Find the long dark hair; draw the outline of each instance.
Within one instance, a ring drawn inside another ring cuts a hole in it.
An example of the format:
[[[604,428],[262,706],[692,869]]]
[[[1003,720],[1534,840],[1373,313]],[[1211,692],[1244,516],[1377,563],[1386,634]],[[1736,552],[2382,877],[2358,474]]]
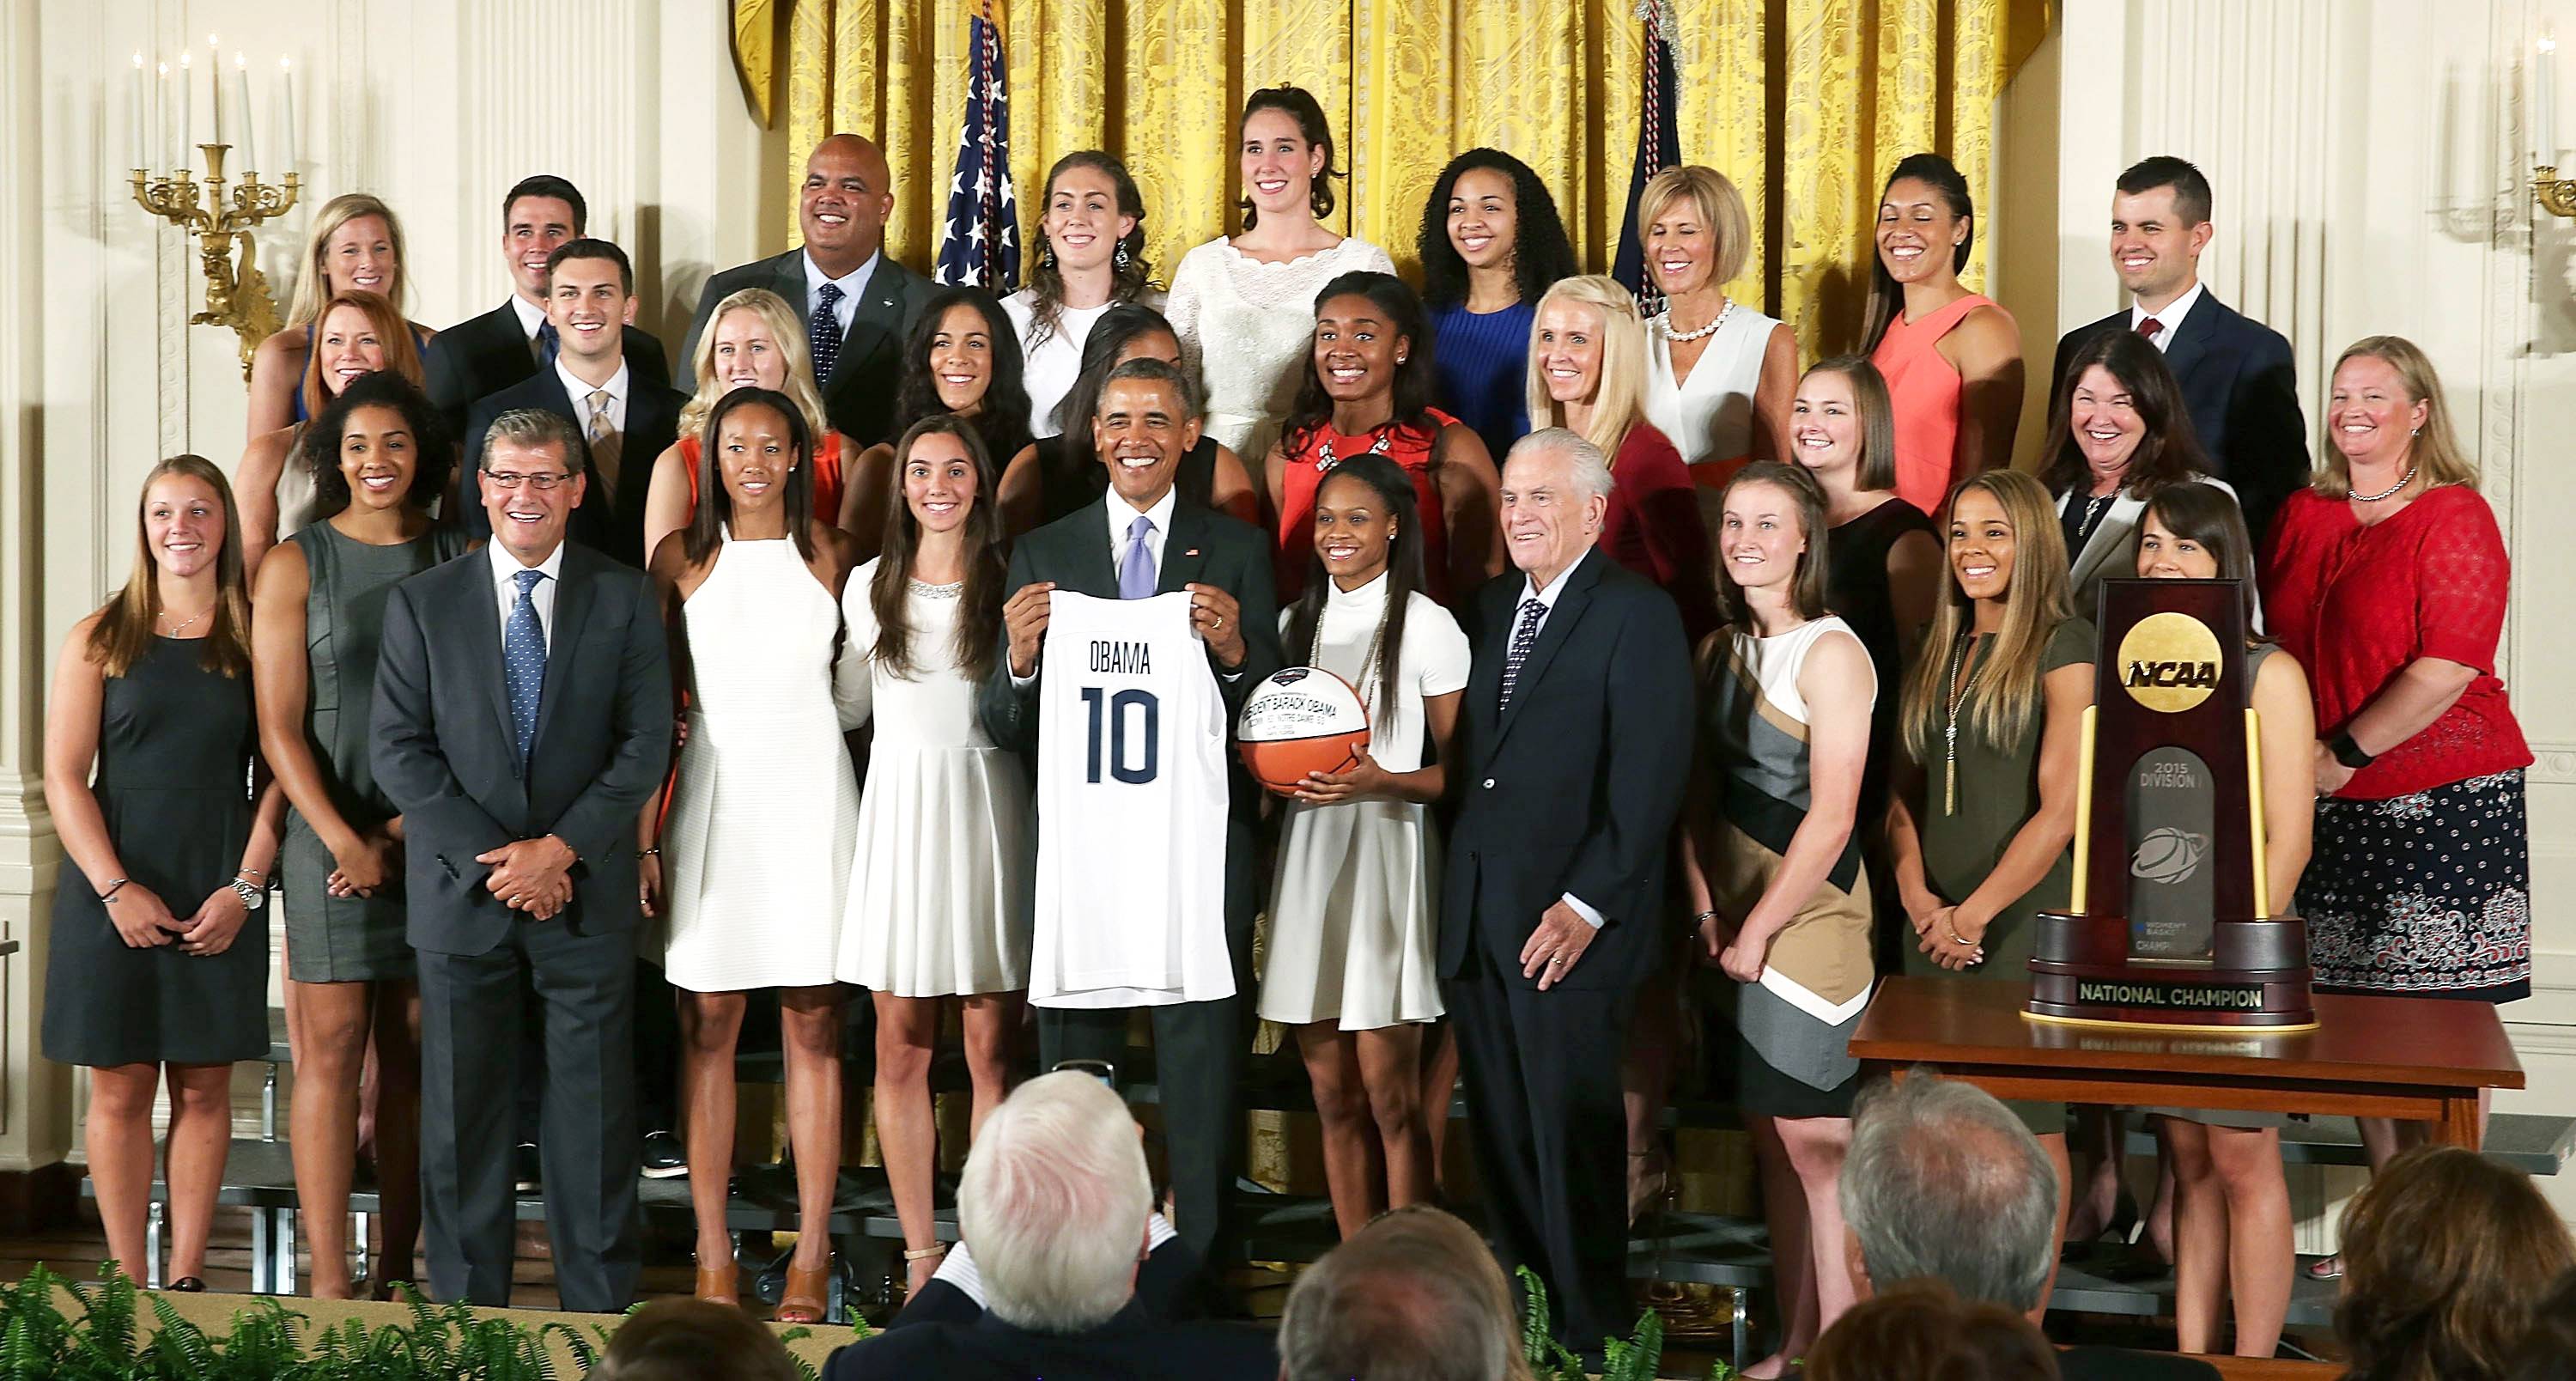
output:
[[[880,631],[870,655],[897,676],[910,678],[916,670],[907,605],[912,564],[920,545],[920,527],[903,495],[905,471],[918,441],[932,434],[956,436],[975,472],[975,494],[964,524],[969,551],[952,654],[967,680],[977,683],[991,670],[1001,629],[1001,614],[1007,570],[1003,552],[1002,516],[995,495],[997,474],[992,458],[969,419],[945,414],[923,419],[909,427],[894,445],[895,462],[889,469],[892,493],[880,554],[868,593]]]
[[[787,394],[755,386],[746,386],[729,391],[712,407],[700,442],[698,502],[683,538],[683,553],[691,564],[703,563],[715,553],[724,539],[723,529],[732,519],[732,499],[724,483],[719,446],[722,425],[732,412],[749,407],[766,407],[777,413],[785,423],[794,465],[782,481],[788,532],[801,557],[810,562],[815,555],[814,538],[813,441],[802,412]]]
[[[1411,595],[1424,588],[1424,553],[1426,544],[1412,481],[1400,465],[1382,456],[1365,454],[1339,463],[1317,489],[1317,506],[1321,507],[1322,487],[1346,478],[1366,483],[1374,491],[1382,512],[1396,523],[1387,561],[1387,604],[1382,619],[1377,666],[1361,670],[1364,683],[1355,687],[1374,711],[1391,704],[1384,691],[1401,684],[1399,657]],[[1311,661],[1318,627],[1332,583],[1320,556],[1313,553],[1309,532],[1306,583],[1298,602],[1293,606],[1284,640],[1287,657]]]
[[[1461,175],[1475,169],[1502,173],[1512,182],[1515,220],[1512,267],[1520,301],[1535,304],[1551,284],[1580,271],[1552,193],[1528,165],[1504,151],[1479,147],[1454,157],[1439,175],[1425,204],[1417,244],[1423,275],[1422,299],[1435,308],[1463,303],[1468,293],[1468,269],[1447,233],[1447,209]]]
[[[1332,214],[1338,203],[1332,180],[1346,176],[1338,161],[1338,153],[1325,112],[1312,94],[1297,86],[1287,85],[1256,90],[1247,98],[1238,122],[1238,148],[1245,123],[1261,110],[1276,110],[1286,114],[1297,124],[1303,140],[1324,150],[1324,167],[1313,176],[1310,185],[1310,208],[1319,222]],[[1248,194],[1237,203],[1243,214],[1243,229],[1250,232],[1257,223],[1257,210]]]
[[[1432,358],[1434,342],[1420,298],[1403,281],[1389,274],[1366,270],[1347,272],[1329,281],[1314,299],[1316,312],[1336,297],[1358,296],[1367,300],[1390,321],[1396,335],[1409,343],[1407,354],[1393,368],[1391,426],[1430,432],[1433,426],[1428,411],[1435,382]],[[1325,391],[1310,347],[1302,364],[1299,391],[1282,427],[1283,447],[1294,455],[1332,417],[1333,401]]]
[[[1968,221],[1968,230],[1953,251],[1953,274],[1965,268],[1974,242],[1975,226],[1972,198],[1966,180],[1951,159],[1933,152],[1918,152],[1899,161],[1882,186],[1882,204],[1888,190],[1897,180],[1921,180],[1938,192],[1953,216]],[[1873,248],[1871,254],[1871,294],[1861,353],[1872,354],[1904,306],[1902,290]]]
[[[2213,467],[2198,440],[2178,384],[2162,354],[2145,336],[2126,330],[2096,332],[2077,347],[2056,384],[2050,412],[2051,458],[2039,477],[2055,497],[2088,482],[2087,462],[2072,437],[2072,392],[2087,370],[2097,365],[2109,371],[2128,394],[2145,430],[2121,480],[2124,491],[2150,497],[2168,486],[2211,475]]]
[[[1158,333],[1179,337],[1163,314],[1140,303],[1128,302],[1111,307],[1095,320],[1085,340],[1078,377],[1057,405],[1055,420],[1059,434],[1052,445],[1041,447],[1041,464],[1053,468],[1073,491],[1094,497],[1106,487],[1107,476],[1093,448],[1093,423],[1105,383],[1121,352],[1140,336]],[[1188,493],[1184,483],[1184,496],[1204,504],[1207,496]]]
[[[1818,482],[1803,466],[1777,461],[1756,461],[1739,470],[1728,482],[1723,493],[1730,496],[1735,489],[1757,483],[1770,484],[1788,493],[1798,514],[1805,550],[1799,555],[1791,587],[1791,604],[1801,619],[1810,620],[1825,616],[1828,560],[1825,500]],[[1758,636],[1759,630],[1744,589],[1734,579],[1721,575],[1717,586],[1731,630],[1749,636]],[[1711,532],[1713,544],[1721,534]]]
[[[1040,203],[1028,286],[1034,300],[1029,348],[1045,341],[1058,330],[1063,307],[1063,279],[1043,223],[1057,182],[1069,170],[1084,167],[1101,173],[1111,181],[1118,215],[1133,218],[1134,228],[1118,242],[1117,249],[1124,252],[1123,260],[1113,256],[1111,301],[1121,303],[1135,300],[1151,283],[1151,265],[1144,256],[1146,211],[1137,185],[1118,158],[1099,150],[1079,150],[1060,157],[1046,176],[1045,196]]]
[[[2256,633],[2257,587],[2255,545],[2238,501],[2216,485],[2190,483],[2167,486],[2147,501],[2138,529],[2142,538],[2147,517],[2156,519],[2175,539],[2191,542],[2212,555],[2220,578],[2238,582],[2242,592],[2246,634],[2256,642],[2269,640]]]
[[[933,342],[948,311],[962,304],[974,307],[983,317],[991,343],[990,375],[980,406],[969,418],[988,454],[1011,458],[1031,442],[1028,422],[1030,410],[1024,379],[1024,360],[1013,325],[995,297],[981,288],[963,286],[941,289],[927,302],[905,344],[895,419],[902,430],[931,417],[949,415],[950,409],[939,397],[928,363]]]
[[[344,510],[353,498],[339,463],[341,441],[350,416],[360,407],[390,407],[401,416],[414,441],[414,472],[403,502],[409,507],[426,512],[448,489],[456,453],[437,408],[411,379],[390,369],[364,374],[323,408],[297,440],[297,461],[305,467],[314,485],[313,520],[318,522]]]

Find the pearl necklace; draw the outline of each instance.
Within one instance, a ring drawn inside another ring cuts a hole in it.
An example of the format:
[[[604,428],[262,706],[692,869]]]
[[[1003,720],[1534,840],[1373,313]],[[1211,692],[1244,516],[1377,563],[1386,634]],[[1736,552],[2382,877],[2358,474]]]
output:
[[[1673,325],[1669,308],[1656,319],[1669,343],[1689,343],[1709,337],[1721,328],[1737,305],[1731,298],[1721,310],[1719,314],[1703,327],[1687,332],[1679,332]]]
[[[2406,488],[2416,476],[2418,467],[2412,464],[2396,484],[2377,494],[2350,493],[2349,497],[2352,501],[2364,503],[2374,503],[2386,500],[2396,495]]]

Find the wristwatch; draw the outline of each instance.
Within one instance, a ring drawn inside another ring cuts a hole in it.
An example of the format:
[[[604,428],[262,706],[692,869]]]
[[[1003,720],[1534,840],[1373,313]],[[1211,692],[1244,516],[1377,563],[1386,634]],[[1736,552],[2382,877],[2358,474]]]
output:
[[[247,911],[254,912],[258,911],[264,906],[266,899],[266,890],[240,878],[236,878],[228,885],[240,897]]]

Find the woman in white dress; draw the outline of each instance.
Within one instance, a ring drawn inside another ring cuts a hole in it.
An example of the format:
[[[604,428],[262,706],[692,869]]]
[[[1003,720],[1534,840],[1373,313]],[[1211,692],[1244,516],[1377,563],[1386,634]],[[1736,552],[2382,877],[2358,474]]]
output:
[[[819,1323],[830,1269],[828,1220],[840,1161],[842,1011],[833,973],[858,814],[857,790],[833,706],[832,655],[841,622],[838,594],[853,561],[852,542],[813,511],[812,440],[798,404],[779,392],[748,386],[725,395],[710,413],[701,462],[701,502],[687,527],[665,538],[650,564],[672,633],[672,663],[690,704],[666,817],[649,805],[640,823],[645,914],[657,920],[663,969],[680,994],[687,1160],[698,1229],[698,1297],[732,1303],[739,1293],[726,1214],[735,1134],[734,1056],[749,988],[779,988],[790,1144],[797,1164],[800,1231],[777,1318]]]
[[[1435,843],[1426,808],[1442,794],[1446,774],[1425,748],[1448,760],[1470,662],[1470,646],[1455,620],[1423,591],[1425,542],[1412,479],[1393,460],[1364,453],[1336,466],[1318,487],[1312,521],[1314,563],[1301,600],[1280,614],[1287,655],[1341,676],[1370,708],[1370,747],[1347,771],[1309,775],[1290,796],[1277,853],[1266,964],[1258,1005],[1261,1017],[1293,1026],[1312,1084],[1321,1127],[1327,1180],[1339,1230],[1347,1238],[1384,1209],[1427,1200],[1434,1185],[1421,1065],[1423,1033],[1444,1012],[1436,981]],[[1385,1183],[1375,1180],[1373,1161],[1383,1157]]]
[[[1789,413],[1798,373],[1794,334],[1787,325],[1727,296],[1725,285],[1740,274],[1752,248],[1752,228],[1742,195],[1725,175],[1703,166],[1681,166],[1656,174],[1640,197],[1638,225],[1646,269],[1665,298],[1666,310],[1648,321],[1647,418],[1674,443],[1690,466],[1788,458]],[[1704,517],[1712,533],[1719,527],[1714,485],[1702,487]]]
[[[1341,176],[1328,123],[1316,98],[1299,87],[1283,86],[1253,92],[1239,124],[1239,164],[1245,195],[1243,233],[1201,244],[1186,253],[1174,275],[1166,311],[1188,356],[1197,361],[1207,393],[1205,432],[1241,457],[1267,456],[1296,392],[1312,337],[1317,294],[1326,283],[1350,270],[1395,271],[1386,250],[1358,238],[1338,236],[1319,222],[1337,206],[1332,180]]]
[[[882,555],[859,570],[841,597],[848,633],[836,667],[835,690],[844,729],[874,720],[875,730],[836,966],[838,978],[871,990],[876,1014],[875,1123],[906,1248],[908,1287],[919,1291],[939,1264],[931,1195],[937,1143],[929,1074],[944,998],[959,997],[972,1100],[970,1136],[1007,1093],[1012,1037],[1021,1024],[1032,938],[1033,816],[1029,783],[1018,757],[991,742],[975,712],[976,692],[1000,645],[1005,566],[993,468],[972,420],[952,414],[924,418],[897,440]]]
[[[1163,301],[1145,257],[1144,208],[1139,190],[1121,162],[1101,150],[1079,150],[1059,159],[1049,173],[1028,285],[1001,301],[1021,345],[1030,437],[1041,442],[1062,432],[1059,406],[1081,372],[1085,341],[1094,323],[1111,307],[1127,301],[1158,308]]]

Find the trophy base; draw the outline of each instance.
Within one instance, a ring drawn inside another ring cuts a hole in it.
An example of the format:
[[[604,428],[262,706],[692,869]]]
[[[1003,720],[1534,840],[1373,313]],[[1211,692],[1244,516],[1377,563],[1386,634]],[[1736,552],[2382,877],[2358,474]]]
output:
[[[2295,918],[2214,923],[2210,961],[2133,958],[2129,951],[2129,930],[2125,917],[2042,912],[2036,919],[2028,1016],[2041,1019],[2166,1029],[2191,1028],[2254,1033],[2311,1029],[2316,1024],[2304,925]]]

